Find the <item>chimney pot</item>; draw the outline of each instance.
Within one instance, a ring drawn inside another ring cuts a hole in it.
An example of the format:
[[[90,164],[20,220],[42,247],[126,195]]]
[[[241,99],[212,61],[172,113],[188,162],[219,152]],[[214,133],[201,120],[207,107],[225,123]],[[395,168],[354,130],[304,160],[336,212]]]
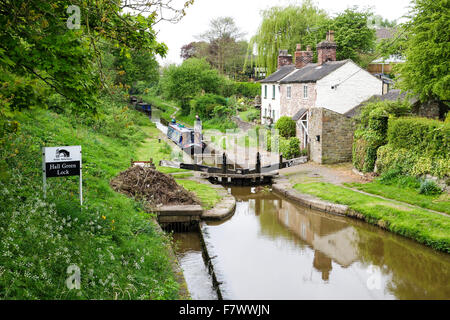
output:
[[[307,51],[310,52],[311,51],[311,47],[309,44],[307,47]]]
[[[301,44],[297,44],[296,52],[297,51],[301,51]]]

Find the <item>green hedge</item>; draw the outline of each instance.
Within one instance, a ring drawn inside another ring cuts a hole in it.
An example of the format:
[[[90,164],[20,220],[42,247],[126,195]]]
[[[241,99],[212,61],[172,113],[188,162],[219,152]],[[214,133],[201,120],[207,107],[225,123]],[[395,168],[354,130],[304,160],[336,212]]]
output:
[[[261,84],[259,83],[245,82],[236,82],[235,85],[235,94],[248,98],[254,98],[257,96],[261,95]]]
[[[227,102],[224,97],[212,94],[207,94],[194,98],[191,102],[191,109],[203,119],[210,119],[214,117],[214,109],[218,106],[226,106]]]
[[[450,123],[445,123],[441,121],[423,118],[401,118],[399,119],[392,119],[389,121],[388,138],[388,143],[395,148],[404,148],[415,152],[416,153],[425,154],[430,157],[450,157]]]
[[[380,148],[377,153],[377,161],[376,163],[378,172],[383,173],[392,169],[399,170],[403,175],[422,176],[428,174],[441,178],[450,177],[450,157],[430,157],[421,152],[417,152],[403,148],[397,148],[389,144]]]
[[[423,118],[400,118],[398,119],[390,119],[388,133],[388,144],[378,150],[377,157],[377,170],[382,173],[392,169],[398,170],[405,174],[416,176],[422,176],[428,174],[442,178],[450,176],[450,123],[445,123],[440,121]]]
[[[377,151],[379,148],[387,143],[387,135],[389,122],[389,118],[396,117],[408,114],[412,108],[407,102],[395,101],[370,102],[363,108],[359,119],[360,123],[357,131],[356,129],[353,150],[353,164],[356,169],[363,172],[374,172],[377,156]]]

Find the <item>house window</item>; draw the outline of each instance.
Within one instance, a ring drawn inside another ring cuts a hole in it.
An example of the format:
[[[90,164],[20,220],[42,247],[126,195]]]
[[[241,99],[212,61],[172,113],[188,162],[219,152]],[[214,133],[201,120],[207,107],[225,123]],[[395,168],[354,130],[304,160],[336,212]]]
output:
[[[277,86],[273,85],[273,94],[272,99],[275,100],[276,94],[276,87]]]
[[[303,87],[303,97],[304,99],[308,99],[308,87],[309,86],[305,85]]]
[[[290,99],[291,99],[291,86],[288,86],[287,89],[287,98]]]
[[[264,99],[267,99],[267,94],[268,90],[267,89],[267,85],[265,85],[264,88],[265,92],[264,90]]]

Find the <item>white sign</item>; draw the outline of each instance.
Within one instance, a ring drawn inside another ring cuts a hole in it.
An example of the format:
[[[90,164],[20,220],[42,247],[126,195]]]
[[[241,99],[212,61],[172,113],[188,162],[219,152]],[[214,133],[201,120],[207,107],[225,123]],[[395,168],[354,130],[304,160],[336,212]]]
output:
[[[64,162],[81,161],[81,146],[67,146],[65,147],[50,147],[44,148],[45,158],[45,162],[47,163]]]
[[[46,196],[46,178],[53,178],[75,176],[79,176],[80,201],[81,205],[83,204],[82,185],[82,153],[81,146],[66,146],[62,147],[43,147],[43,175],[44,199]]]

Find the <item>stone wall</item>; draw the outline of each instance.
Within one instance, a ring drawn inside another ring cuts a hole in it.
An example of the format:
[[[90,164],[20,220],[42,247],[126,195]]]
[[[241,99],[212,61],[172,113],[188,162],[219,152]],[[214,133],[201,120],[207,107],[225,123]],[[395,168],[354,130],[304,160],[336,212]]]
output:
[[[281,91],[280,106],[281,104],[280,116],[286,116],[293,117],[300,109],[304,108],[308,109],[315,106],[316,96],[317,96],[316,87],[315,83],[294,83],[290,84],[281,84]],[[303,99],[303,88],[304,84],[308,86],[308,99]],[[287,89],[290,85],[291,89],[291,98],[287,98]]]
[[[352,153],[353,137],[356,126],[353,119],[348,118],[343,115],[324,108],[310,108],[309,125],[309,148],[311,160],[317,163],[326,164],[349,162],[352,160]],[[298,130],[300,140],[302,131]]]
[[[333,163],[350,162],[352,159],[352,151],[353,139],[356,126],[354,120],[343,115],[324,108],[322,116],[322,151],[322,163]]]

